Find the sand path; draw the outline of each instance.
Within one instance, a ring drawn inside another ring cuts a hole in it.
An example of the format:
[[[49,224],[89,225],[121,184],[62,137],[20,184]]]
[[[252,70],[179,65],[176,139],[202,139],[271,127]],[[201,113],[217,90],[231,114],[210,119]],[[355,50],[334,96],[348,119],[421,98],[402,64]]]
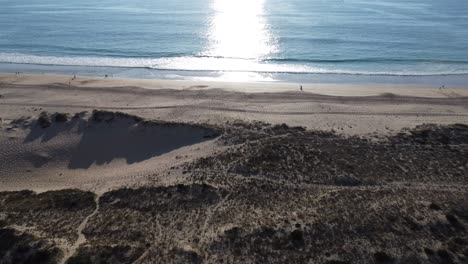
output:
[[[95,200],[96,207],[93,212],[86,217],[80,224],[77,229],[77,233],[78,237],[74,244],[64,250],[65,253],[63,257],[60,261],[59,263],[61,264],[65,264],[75,253],[82,244],[86,243],[87,240],[83,233],[84,228],[85,229],[88,222],[92,217],[98,213],[99,209],[99,201],[100,195],[96,195]]]

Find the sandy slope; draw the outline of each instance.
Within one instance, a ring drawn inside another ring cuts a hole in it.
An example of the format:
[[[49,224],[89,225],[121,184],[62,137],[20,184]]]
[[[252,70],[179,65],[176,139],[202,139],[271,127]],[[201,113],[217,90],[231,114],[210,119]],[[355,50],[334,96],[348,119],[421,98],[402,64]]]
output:
[[[97,121],[93,119],[98,114],[94,113],[92,118],[88,115],[76,116],[65,122],[54,122],[54,115],[50,115],[52,122],[49,127],[41,127],[36,119],[22,119],[4,127],[0,139],[0,155],[2,159],[2,165],[0,169],[0,190],[15,190],[30,189],[39,191],[43,190],[69,188],[81,188],[99,191],[109,187],[129,184],[135,181],[142,183],[145,176],[156,175],[178,164],[202,154],[209,153],[212,148],[212,142],[208,142],[211,130],[206,128],[182,124],[150,123],[142,123],[126,117],[115,117],[111,112],[102,120]]]
[[[0,190],[32,189],[38,191],[75,187],[96,190],[106,190],[111,187],[140,182],[145,176],[161,174],[170,167],[213,152],[220,147],[212,142],[198,143],[189,141],[194,137],[193,131],[180,130],[160,131],[156,129],[137,129],[122,121],[110,124],[89,125],[86,120],[93,109],[101,109],[126,112],[150,119],[177,122],[214,124],[222,127],[227,122],[239,119],[246,121],[258,120],[273,123],[285,123],[295,126],[304,126],[310,129],[331,130],[347,134],[392,134],[404,127],[411,127],[425,123],[468,123],[468,89],[401,88],[325,86],[305,86],[306,92],[293,91],[298,87],[292,84],[248,84],[173,82],[165,81],[100,79],[79,77],[68,84],[70,76],[20,75],[4,75],[0,76],[0,115],[2,119],[0,137]],[[34,121],[41,111],[71,113],[88,111],[88,116],[62,124],[57,123],[44,130],[33,125]],[[165,146],[150,145],[155,136],[169,145]],[[163,149],[157,154],[151,149]],[[185,135],[187,142],[180,142]]]
[[[467,191],[468,167],[468,126],[463,124],[449,125],[425,125],[380,139],[373,137],[347,137],[324,131],[308,131],[300,127],[255,123],[236,122],[226,124],[215,144],[225,148],[167,170],[167,174],[150,176],[156,182],[146,182],[136,188],[120,188],[96,194],[75,190],[54,191],[37,194],[30,192],[0,192],[0,237],[8,242],[0,245],[7,253],[0,260],[23,259],[39,263],[221,263],[465,263],[468,259],[468,195]],[[96,123],[95,112],[82,134],[93,133],[93,129],[105,130],[106,125],[113,127],[106,133],[115,138],[112,130],[119,129],[132,118],[101,111],[106,116],[115,116]],[[146,130],[156,125],[155,135],[162,125],[139,121],[133,124]],[[190,126],[189,144],[193,142],[197,127]],[[103,162],[103,153],[95,146],[99,162]],[[130,128],[127,136],[131,142],[133,133]],[[138,154],[126,149],[132,158]],[[181,132],[178,124],[173,132]],[[141,161],[148,168],[151,164]]]

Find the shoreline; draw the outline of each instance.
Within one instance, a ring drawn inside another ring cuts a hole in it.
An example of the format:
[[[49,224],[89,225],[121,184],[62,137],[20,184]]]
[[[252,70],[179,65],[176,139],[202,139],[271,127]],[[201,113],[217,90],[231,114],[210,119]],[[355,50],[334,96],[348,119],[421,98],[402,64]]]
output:
[[[12,73],[19,72],[29,75],[77,75],[92,78],[99,78],[107,75],[114,78],[125,79],[160,80],[173,80],[221,82],[250,82],[271,84],[282,83],[291,83],[314,84],[370,86],[422,87],[430,87],[437,88],[443,85],[450,87],[463,88],[467,87],[468,81],[468,74],[424,74],[418,75],[404,74],[400,75],[396,74],[368,74],[324,73],[299,73],[261,72],[217,71],[175,70],[141,68],[112,67],[100,66],[76,66],[54,65],[18,64],[0,63],[0,73]]]
[[[208,81],[168,80],[97,77],[78,76],[74,81],[72,75],[38,74],[24,74],[0,73],[0,83],[26,85],[45,85],[56,84],[77,87],[108,88],[113,87],[135,87],[154,90],[162,89],[181,90],[199,90],[218,89],[231,92],[237,92],[249,94],[254,93],[271,93],[300,92],[299,86],[302,85],[304,92],[324,95],[337,96],[376,96],[384,94],[391,94],[405,96],[443,98],[452,97],[464,97],[468,96],[468,87],[450,87],[442,89],[434,87],[423,86],[419,87],[415,86],[383,85],[336,84],[318,83],[314,84],[288,83],[246,82]]]

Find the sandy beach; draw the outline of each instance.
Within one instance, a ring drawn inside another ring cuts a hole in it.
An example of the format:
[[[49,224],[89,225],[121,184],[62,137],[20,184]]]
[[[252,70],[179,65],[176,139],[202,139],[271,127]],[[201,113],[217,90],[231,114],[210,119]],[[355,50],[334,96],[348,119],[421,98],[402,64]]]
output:
[[[238,83],[141,80],[44,75],[0,74],[0,237],[8,237],[14,245],[28,247],[32,259],[41,257],[53,263],[95,263],[102,259],[110,259],[112,263],[327,263],[461,263],[468,260],[467,241],[468,215],[468,88],[410,87],[391,87],[303,84],[303,91],[299,91],[299,84],[267,83]],[[13,256],[16,249],[12,246],[4,251]]]
[[[77,77],[74,81],[72,76],[2,74],[0,78],[1,89],[3,97],[1,103],[4,120],[11,120],[22,116],[33,115],[40,108],[50,111],[74,112],[97,109],[122,111],[153,119],[186,122],[221,124],[231,120],[254,120],[275,123],[286,123],[293,126],[304,126],[311,129],[329,130],[333,129],[341,133],[352,134],[386,133],[425,123],[434,123],[443,124],[468,122],[467,107],[468,89],[461,88],[415,87],[391,87],[324,85],[317,84],[303,85],[304,91],[299,91],[299,84],[198,82],[93,78]]]

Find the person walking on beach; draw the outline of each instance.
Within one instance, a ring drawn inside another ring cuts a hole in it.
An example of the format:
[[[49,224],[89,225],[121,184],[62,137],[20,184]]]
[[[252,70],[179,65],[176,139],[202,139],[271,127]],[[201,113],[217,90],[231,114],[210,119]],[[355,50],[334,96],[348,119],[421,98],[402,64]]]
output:
[[[300,90],[303,91],[303,88],[301,84],[300,86]]]

